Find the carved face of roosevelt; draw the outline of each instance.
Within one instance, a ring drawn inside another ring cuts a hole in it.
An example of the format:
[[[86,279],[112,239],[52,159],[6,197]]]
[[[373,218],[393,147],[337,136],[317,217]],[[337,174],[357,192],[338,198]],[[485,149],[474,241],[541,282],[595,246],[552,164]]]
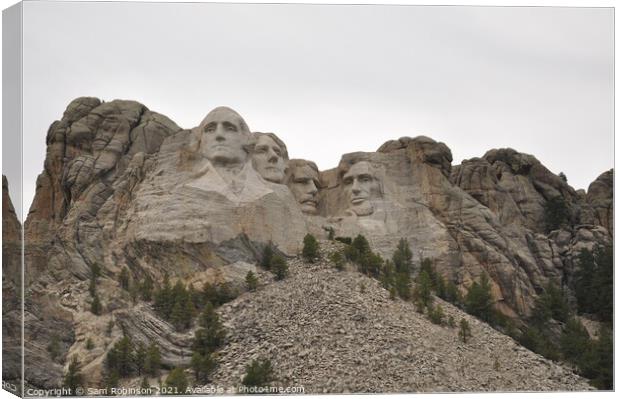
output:
[[[359,216],[366,216],[372,214],[374,210],[371,200],[381,197],[381,186],[372,169],[371,165],[366,160],[353,164],[350,169],[343,175],[343,183],[344,189],[350,210]]]
[[[289,165],[289,172],[290,176],[288,180],[288,185],[299,204],[302,212],[309,214],[316,214],[317,210],[318,200],[317,196],[320,185],[318,171],[312,167],[310,163],[299,163],[291,162]]]
[[[250,138],[250,134],[247,126],[239,114],[227,107],[218,107],[210,112],[203,121],[200,126],[202,138],[201,139],[200,150],[205,157],[215,165],[230,165],[241,164],[245,162],[247,158],[247,152],[244,147],[249,143]]]
[[[254,148],[253,159],[253,165],[260,175],[266,180],[280,184],[284,181],[286,162],[285,155],[286,149],[283,149],[273,138],[266,134],[259,134]]]

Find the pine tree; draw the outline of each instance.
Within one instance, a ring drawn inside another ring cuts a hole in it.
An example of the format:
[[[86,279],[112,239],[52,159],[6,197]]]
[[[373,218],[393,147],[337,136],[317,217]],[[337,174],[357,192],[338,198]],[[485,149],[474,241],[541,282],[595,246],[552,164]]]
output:
[[[135,361],[133,349],[133,346],[129,337],[125,336],[120,340],[119,340],[107,354],[105,363],[106,369],[110,371],[113,370],[117,371],[120,377],[129,377],[135,368]]]
[[[170,388],[175,389],[174,394],[178,394],[180,395],[184,394],[188,386],[188,380],[184,370],[179,367],[177,367],[172,370],[168,376],[165,381],[165,385]]]
[[[257,288],[258,284],[258,280],[256,276],[251,270],[247,272],[245,280],[247,288],[250,291],[255,291]]]
[[[93,313],[95,315],[100,315],[102,311],[102,307],[101,303],[97,294],[95,293],[91,303],[91,313]]]
[[[150,376],[154,377],[158,375],[161,365],[161,357],[160,352],[158,347],[155,343],[151,343],[148,348],[144,364],[144,372]]]
[[[140,293],[142,300],[147,301],[151,301],[152,297],[153,285],[153,281],[150,275],[146,275],[146,276],[140,287]]]
[[[396,272],[403,273],[412,273],[412,253],[408,243],[406,239],[402,238],[399,241],[397,248],[393,255],[392,260],[394,264]]]
[[[286,260],[282,257],[276,254],[272,259],[272,265],[271,269],[275,276],[276,280],[283,280],[287,276],[288,272],[288,266]]]
[[[432,284],[430,276],[426,270],[421,270],[421,271],[416,280],[415,296],[418,301],[425,307],[432,303],[432,299],[431,292]]]
[[[79,360],[78,362],[77,356],[73,356],[70,363],[66,374],[63,379],[63,388],[69,388],[71,392],[71,396],[77,396],[76,388],[83,386],[83,377],[81,373],[81,366]]]
[[[120,277],[119,275],[119,280],[121,288],[128,291],[129,289],[130,283],[130,279],[129,270],[125,267],[124,267],[121,272]]]
[[[462,342],[465,343],[472,337],[471,329],[466,319],[462,318],[460,322],[459,329],[459,337]]]
[[[271,243],[264,248],[262,257],[261,262],[261,266],[267,270],[270,270],[271,266],[272,256],[273,258],[274,254],[271,244]]]
[[[208,303],[205,307],[199,319],[199,325],[201,328],[196,331],[193,343],[194,352],[204,356],[208,353],[212,353],[223,344],[225,336],[225,331],[212,304]]]
[[[273,368],[270,360],[266,359],[254,359],[250,364],[245,367],[246,374],[242,380],[242,384],[247,387],[259,387],[266,386],[269,382],[273,381]]]
[[[304,245],[302,251],[302,255],[305,260],[313,264],[319,257],[319,245],[316,239],[313,235],[308,233],[304,238],[303,243]]]
[[[134,355],[134,362],[136,371],[138,375],[142,375],[145,370],[145,366],[147,357],[147,349],[141,341],[136,347]]]
[[[191,361],[191,365],[194,371],[196,380],[202,383],[206,383],[209,382],[211,374],[212,374],[216,367],[216,362],[211,353],[207,353],[203,355],[197,352],[193,354]]]
[[[465,299],[465,307],[467,312],[487,322],[492,321],[494,315],[490,281],[486,273],[483,273],[480,279],[480,283],[475,282],[470,286]]]

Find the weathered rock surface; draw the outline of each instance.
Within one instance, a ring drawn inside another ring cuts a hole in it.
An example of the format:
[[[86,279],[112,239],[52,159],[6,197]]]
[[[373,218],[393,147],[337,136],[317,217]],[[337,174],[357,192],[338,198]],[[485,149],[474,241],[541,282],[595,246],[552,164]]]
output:
[[[8,181],[3,174],[2,189],[2,355],[4,364],[9,364],[17,367],[3,367],[2,374],[2,380],[21,388],[21,284],[22,270],[21,266],[22,254],[22,229],[9,195]]]
[[[296,256],[307,231],[324,238],[331,227],[340,236],[366,235],[375,251],[389,257],[400,238],[407,238],[417,263],[422,257],[432,257],[438,270],[464,290],[484,272],[490,274],[496,308],[517,321],[527,316],[536,298],[549,280],[569,288],[578,251],[611,241],[613,195],[612,172],[606,172],[592,184],[587,194],[575,191],[532,156],[507,149],[492,151],[453,167],[450,148],[427,137],[403,138],[385,143],[377,152],[344,154],[338,168],[318,173],[309,167],[296,174],[286,174],[288,181],[268,180],[247,159],[237,168],[219,169],[216,143],[239,129],[250,132],[244,121],[216,119],[224,115],[238,115],[231,110],[219,107],[196,128],[184,130],[169,119],[133,101],[102,102],[95,98],[79,98],[69,105],[62,119],[53,123],[47,135],[47,156],[25,227],[26,298],[25,311],[27,381],[35,387],[58,386],[69,355],[77,354],[93,383],[99,383],[103,359],[123,329],[137,341],[159,343],[166,367],[188,363],[190,334],[176,334],[144,304],[132,305],[128,293],[120,288],[117,277],[124,266],[136,282],[148,276],[160,283],[165,275],[187,282],[228,281],[238,285],[258,260],[266,243],[272,243],[282,255]],[[546,234],[543,223],[544,202],[559,195],[569,204],[572,226]],[[96,317],[89,312],[88,278],[93,265],[102,267],[99,292],[104,314]],[[406,386],[416,390],[444,389],[421,377],[419,385],[404,385],[403,375],[395,375],[388,390]],[[265,174],[278,154],[278,140],[272,140],[263,160]],[[310,382],[310,387],[344,390],[350,376],[330,384]],[[53,360],[45,347],[54,338],[60,341],[61,355]],[[97,351],[87,352],[83,349],[88,336],[97,341]],[[446,390],[458,390],[457,378],[475,378],[455,374]],[[110,319],[117,325],[111,335],[101,335]],[[494,382],[507,389],[521,389],[517,382]],[[252,151],[253,142],[238,143],[237,150]],[[376,364],[389,361],[386,353],[377,352]],[[335,312],[333,322],[349,317],[347,313]],[[403,314],[416,327],[415,315]],[[367,303],[368,309],[374,311],[379,305]],[[357,384],[353,389],[371,389]],[[398,311],[411,312],[405,305]]]

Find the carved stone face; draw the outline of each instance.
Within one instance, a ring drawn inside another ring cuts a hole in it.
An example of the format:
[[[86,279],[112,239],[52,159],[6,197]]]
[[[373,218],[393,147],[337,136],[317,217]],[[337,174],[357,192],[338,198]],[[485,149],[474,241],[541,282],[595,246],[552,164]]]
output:
[[[372,214],[374,210],[371,200],[381,197],[381,187],[379,182],[375,176],[369,163],[362,161],[353,165],[343,177],[343,183],[344,189],[350,210],[359,216],[366,216]]]
[[[317,172],[310,165],[306,164],[305,165],[289,166],[293,169],[290,171],[291,175],[288,186],[299,203],[302,212],[310,214],[317,214],[318,197],[319,177]]]
[[[283,150],[270,136],[262,134],[258,136],[253,155],[253,165],[260,175],[266,180],[280,184],[284,181],[286,162],[283,156]]]
[[[244,121],[236,112],[229,108],[223,107],[219,107],[210,112],[200,125],[202,137],[201,141],[200,150],[205,157],[214,164],[227,165],[242,164],[247,158],[247,153],[243,146],[248,145],[249,137],[249,133]]]

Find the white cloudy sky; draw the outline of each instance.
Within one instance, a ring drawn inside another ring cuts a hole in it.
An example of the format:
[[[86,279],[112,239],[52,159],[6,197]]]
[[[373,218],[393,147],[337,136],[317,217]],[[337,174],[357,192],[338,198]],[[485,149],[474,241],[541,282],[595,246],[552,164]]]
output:
[[[119,98],[137,100],[186,128],[195,126],[214,106],[229,105],[242,114],[253,131],[273,131],[286,141],[291,157],[313,159],[322,170],[336,166],[343,152],[375,151],[383,142],[403,136],[427,135],[450,146],[456,165],[464,159],[483,155],[489,148],[508,147],[534,155],[556,174],[563,170],[573,188],[584,188],[602,172],[613,167],[613,12],[610,8],[355,6],[112,3],[28,3],[24,6],[24,142],[28,152],[24,164],[24,193],[25,213],[34,194],[35,180],[43,166],[47,127],[61,116],[67,104],[78,96],[95,96],[107,101]]]

